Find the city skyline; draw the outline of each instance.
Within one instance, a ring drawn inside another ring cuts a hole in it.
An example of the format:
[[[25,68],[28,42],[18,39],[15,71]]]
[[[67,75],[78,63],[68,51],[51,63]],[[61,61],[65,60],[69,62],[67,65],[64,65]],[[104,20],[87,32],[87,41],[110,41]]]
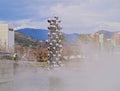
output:
[[[63,32],[68,33],[92,33],[99,30],[119,31],[120,31],[120,19],[119,21],[120,15],[120,11],[119,0],[76,0],[20,0],[19,2],[15,0],[1,0],[0,3],[0,23],[7,23],[12,25],[15,29],[26,28],[38,28],[47,29],[48,25],[47,23],[47,19],[56,15],[62,20]]]

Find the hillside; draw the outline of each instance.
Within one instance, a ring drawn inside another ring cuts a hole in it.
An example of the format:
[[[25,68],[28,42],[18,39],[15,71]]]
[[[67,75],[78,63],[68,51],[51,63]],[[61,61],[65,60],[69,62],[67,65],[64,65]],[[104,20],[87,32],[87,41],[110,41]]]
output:
[[[18,32],[30,37],[35,39],[38,40],[44,40],[42,41],[47,40],[49,39],[48,34],[49,30],[41,29],[36,29],[28,28],[24,28],[26,29],[20,29],[15,31]],[[71,41],[75,39],[80,35],[76,33],[70,34],[63,33],[64,37],[65,35],[66,40]]]
[[[48,33],[49,31],[48,30],[40,29],[36,29],[28,28],[24,28],[26,29],[20,29],[15,31],[18,32],[30,37],[37,40],[47,40],[48,38]]]
[[[22,29],[16,30],[16,33],[19,33],[20,35],[16,37],[21,37],[16,40],[21,43],[22,40],[23,42],[23,39],[26,39],[26,44],[30,39],[30,41],[31,42],[27,44],[32,44],[30,43],[35,44],[37,43],[37,41],[43,40],[44,41],[49,39],[48,34],[49,30],[41,29],[26,28]],[[63,33],[64,36],[67,41],[70,42],[76,41],[76,38],[80,37],[80,34],[75,33],[71,34],[69,34]],[[105,34],[106,38],[109,39],[114,35],[112,34],[118,33],[116,32],[112,32],[104,30],[100,30],[95,33],[97,33],[102,34],[100,33]]]
[[[35,39],[21,33],[17,32],[15,32],[15,44],[20,45],[25,47],[29,47],[30,45],[34,46],[38,45],[39,42]]]
[[[95,33],[101,34],[105,34],[105,35],[107,39],[111,39],[113,35],[114,34],[118,32],[112,32],[104,30],[100,30]]]

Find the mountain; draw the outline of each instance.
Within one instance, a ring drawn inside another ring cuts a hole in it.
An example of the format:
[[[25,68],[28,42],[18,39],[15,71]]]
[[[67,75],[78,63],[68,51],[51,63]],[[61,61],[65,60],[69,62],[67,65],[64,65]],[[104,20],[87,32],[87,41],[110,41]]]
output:
[[[72,42],[76,41],[76,39],[81,35],[76,33],[71,34],[67,34],[63,33],[63,34],[66,38],[68,42]]]
[[[37,40],[26,35],[18,32],[15,32],[15,44],[20,45],[25,47],[29,47],[32,43],[33,46],[37,46],[39,43]]]
[[[43,29],[37,29],[27,28],[23,28],[25,29],[20,29],[15,31],[23,34],[24,34],[37,40],[47,40],[48,38],[48,32],[50,31]]]
[[[15,31],[23,34],[24,34],[37,40],[44,40],[42,41],[49,39],[48,34],[49,30],[41,29],[37,29],[27,28],[23,28],[25,29],[20,29]],[[75,39],[80,35],[76,33],[70,34],[63,33],[63,34],[69,42],[70,41],[71,41]]]
[[[107,39],[111,39],[113,35],[114,34],[118,32],[112,32],[104,30],[100,30],[96,32],[96,33],[100,34],[104,34],[105,35]]]

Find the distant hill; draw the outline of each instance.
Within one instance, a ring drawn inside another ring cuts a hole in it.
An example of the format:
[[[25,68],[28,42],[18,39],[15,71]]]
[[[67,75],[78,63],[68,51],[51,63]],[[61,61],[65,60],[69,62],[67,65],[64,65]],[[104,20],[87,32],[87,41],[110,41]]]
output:
[[[48,40],[49,39],[48,34],[49,30],[41,29],[25,28],[23,29],[16,30],[16,32],[21,33],[27,36],[39,41],[41,40],[45,41],[43,40]],[[64,37],[65,35],[66,40],[70,42],[71,40],[73,43],[74,40],[80,36],[81,35],[76,33],[70,34],[63,33]],[[105,30],[100,30],[95,33],[104,34],[105,34],[106,38],[109,39],[114,35],[112,34],[118,33],[116,32],[112,32]]]
[[[111,39],[113,35],[114,34],[118,32],[112,32],[104,30],[100,30],[95,33],[101,34],[105,34],[105,35],[107,39]]]
[[[67,34],[63,33],[63,36],[64,34],[66,38],[69,42],[72,41],[76,40],[80,35],[80,34],[75,33],[71,34]]]
[[[37,29],[27,28],[23,28],[25,29],[20,29],[15,31],[23,34],[24,34],[37,40],[44,40],[42,41],[49,39],[48,34],[49,30],[41,29]],[[70,41],[71,41],[75,39],[80,35],[76,33],[72,34],[68,34],[64,33],[63,34],[69,42]]]
[[[47,40],[48,38],[48,32],[50,31],[42,29],[37,29],[27,28],[23,28],[25,29],[20,29],[15,31],[18,32],[33,38],[37,40]]]
[[[15,43],[16,45],[20,45],[25,47],[29,47],[32,43],[33,46],[37,46],[39,43],[37,40],[26,35],[18,32],[15,32]]]

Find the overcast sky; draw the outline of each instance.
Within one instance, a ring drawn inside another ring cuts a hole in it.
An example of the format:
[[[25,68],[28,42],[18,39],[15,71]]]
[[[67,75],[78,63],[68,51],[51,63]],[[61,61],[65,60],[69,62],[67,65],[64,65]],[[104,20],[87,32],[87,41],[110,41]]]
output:
[[[99,30],[119,31],[120,31],[120,0],[0,0],[0,22],[3,23],[8,23],[12,25],[15,29],[30,27],[31,28],[38,28],[47,29],[48,23],[47,24],[47,20],[49,17],[53,17],[55,15],[59,16],[62,21],[63,30],[62,31],[66,33],[93,33]]]

